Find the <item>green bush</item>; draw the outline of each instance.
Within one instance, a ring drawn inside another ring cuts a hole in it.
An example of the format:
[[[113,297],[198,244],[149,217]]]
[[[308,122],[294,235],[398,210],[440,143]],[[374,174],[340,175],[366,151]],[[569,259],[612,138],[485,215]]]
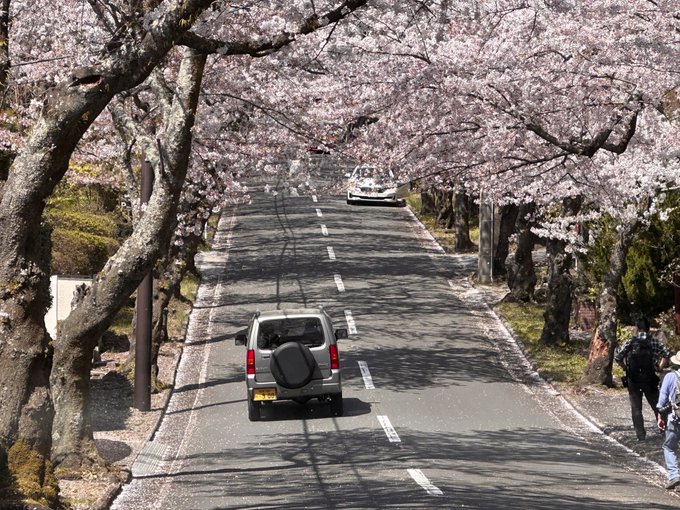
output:
[[[72,230],[90,234],[97,236],[115,238],[118,231],[118,225],[110,216],[91,214],[84,212],[72,210],[53,209],[46,212],[46,217],[49,223],[56,229],[60,229]]]
[[[60,228],[55,228],[52,235],[53,250],[52,255],[52,274],[92,275],[100,271],[108,259],[118,249],[119,244],[115,239],[79,231]]]
[[[643,314],[650,316],[655,316],[673,305],[673,292],[671,284],[659,278],[662,268],[668,263],[664,259],[663,252],[655,249],[654,245],[662,232],[647,231],[637,236],[637,242],[630,248],[627,258],[627,270],[622,280],[622,285],[626,299],[621,301],[621,311],[625,316],[633,317]]]
[[[670,279],[669,268],[675,267],[680,259],[680,195],[673,193],[667,197],[662,207],[672,211],[664,221],[657,215],[651,220],[650,225],[637,233],[626,257],[627,270],[621,281],[618,304],[620,319],[629,325],[638,316],[642,314],[653,317],[673,306],[673,291]],[[598,231],[598,236],[586,255],[580,258],[580,294],[587,296],[598,293],[609,268],[609,259],[612,247],[617,235],[617,224],[612,218],[605,218],[587,227],[587,231]]]

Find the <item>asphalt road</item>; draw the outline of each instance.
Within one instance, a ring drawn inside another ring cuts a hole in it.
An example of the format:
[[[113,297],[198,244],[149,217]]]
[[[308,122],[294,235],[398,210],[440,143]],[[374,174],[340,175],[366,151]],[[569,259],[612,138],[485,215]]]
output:
[[[114,509],[340,509],[398,508],[549,509],[676,509],[678,498],[634,472],[598,442],[586,426],[581,429],[545,403],[540,390],[516,375],[519,369],[496,344],[498,324],[476,300],[462,277],[472,272],[471,258],[442,256],[426,238],[406,208],[348,206],[342,197],[302,196],[254,191],[253,203],[222,219],[214,251],[205,255],[201,263],[207,274],[192,320],[174,392],[161,427],[133,467],[134,478],[114,503]],[[232,341],[256,310],[323,305],[334,319],[335,327],[350,327],[350,338],[339,342],[342,366],[345,416],[333,419],[326,404],[279,402],[262,411],[261,422],[248,422],[244,378],[245,350]]]

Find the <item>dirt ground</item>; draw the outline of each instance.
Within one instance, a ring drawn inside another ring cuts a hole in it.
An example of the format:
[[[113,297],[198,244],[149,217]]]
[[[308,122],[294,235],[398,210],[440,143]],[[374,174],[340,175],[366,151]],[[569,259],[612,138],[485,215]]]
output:
[[[133,407],[133,381],[128,380],[117,370],[129,356],[129,351],[122,352],[103,352],[101,363],[92,370],[91,385],[90,413],[95,441],[100,455],[121,473],[104,476],[93,473],[78,480],[60,480],[60,497],[73,510],[95,510],[106,509],[119,490],[122,484],[129,479],[132,465],[138,453],[144,445],[153,435],[169,397],[170,389],[151,396],[151,411],[141,412]],[[183,345],[177,342],[163,344],[159,357],[159,379],[170,388],[174,380],[175,371]]]

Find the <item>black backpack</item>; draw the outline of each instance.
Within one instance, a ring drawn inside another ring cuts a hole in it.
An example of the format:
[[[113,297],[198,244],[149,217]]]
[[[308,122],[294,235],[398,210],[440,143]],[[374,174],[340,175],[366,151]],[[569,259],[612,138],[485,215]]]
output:
[[[632,339],[629,351],[626,359],[627,375],[631,380],[644,382],[652,380],[656,377],[654,365],[654,354],[650,338],[645,334],[640,334]]]

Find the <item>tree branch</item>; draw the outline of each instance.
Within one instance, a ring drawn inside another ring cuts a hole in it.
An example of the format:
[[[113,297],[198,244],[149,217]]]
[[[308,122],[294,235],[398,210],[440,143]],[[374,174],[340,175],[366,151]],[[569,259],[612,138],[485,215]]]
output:
[[[365,5],[368,0],[347,0],[338,7],[322,16],[314,14],[302,22],[295,31],[281,33],[267,40],[259,41],[239,41],[229,42],[202,37],[192,32],[186,32],[180,40],[179,44],[191,47],[199,52],[207,54],[234,55],[249,55],[253,57],[263,57],[275,52],[295,41],[298,36],[309,34],[328,25],[336,23],[345,18],[359,8]]]

